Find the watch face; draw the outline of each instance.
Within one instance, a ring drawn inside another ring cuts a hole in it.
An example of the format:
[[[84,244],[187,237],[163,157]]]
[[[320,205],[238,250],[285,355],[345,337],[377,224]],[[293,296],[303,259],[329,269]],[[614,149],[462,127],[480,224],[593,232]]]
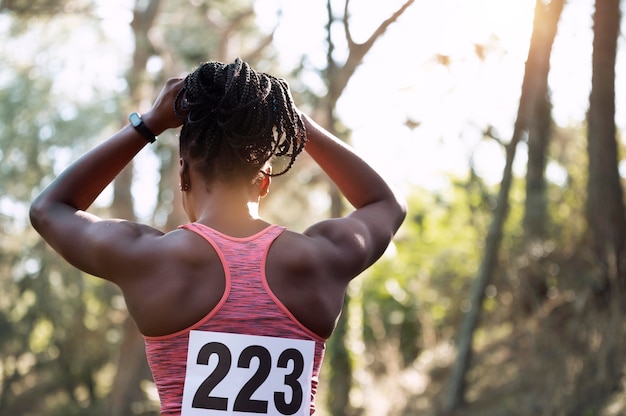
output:
[[[145,125],[139,114],[134,112],[129,115],[129,120],[131,124],[136,130],[139,133],[150,143],[154,142],[156,138],[154,135]]]
[[[130,123],[135,127],[139,126],[142,122],[141,117],[136,113],[132,113],[131,115],[130,113],[129,119]]]

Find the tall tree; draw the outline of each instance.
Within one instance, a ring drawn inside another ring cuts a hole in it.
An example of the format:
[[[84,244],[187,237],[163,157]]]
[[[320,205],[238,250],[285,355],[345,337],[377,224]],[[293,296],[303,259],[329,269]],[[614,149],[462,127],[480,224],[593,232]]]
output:
[[[615,68],[618,37],[620,33],[621,10],[619,0],[597,0],[594,18],[594,33],[592,63],[592,87],[589,100],[588,123],[588,142],[589,174],[587,190],[587,217],[594,250],[605,267],[610,267],[607,261],[612,257],[619,265],[626,235],[626,222],[624,212],[623,191],[619,176],[615,118]],[[626,283],[622,275],[622,284]]]
[[[526,178],[524,214],[523,222],[525,251],[522,255],[534,258],[542,257],[532,254],[540,252],[547,237],[548,213],[548,203],[546,169],[550,139],[552,132],[552,106],[548,84],[548,78],[550,67],[550,56],[564,4],[563,0],[544,2],[535,11],[538,18],[544,24],[534,26],[532,42],[534,43],[536,53],[528,58],[527,70],[536,75],[530,80],[534,85],[535,92],[528,115],[528,156]],[[518,303],[523,306],[519,308],[526,313],[533,313],[545,298],[547,290],[546,274],[538,263],[532,261],[523,274],[523,282],[520,288]]]
[[[112,387],[109,402],[108,415],[132,414],[133,403],[145,400],[141,385],[142,380],[150,377],[143,345],[143,339],[131,319],[127,316],[123,325],[123,338],[121,343],[116,375]],[[154,50],[148,34],[154,23],[160,7],[160,0],[150,0],[146,2],[137,1],[133,10],[133,19],[131,23],[132,32],[134,36],[134,48],[132,64],[127,73],[128,94],[130,98],[128,105],[131,108],[139,108],[139,103],[146,97],[142,97],[142,89],[146,81],[147,63]],[[116,217],[136,221],[134,204],[131,189],[133,181],[133,171],[134,163],[131,162],[118,176],[114,182],[113,189],[112,214]],[[123,124],[127,123],[124,117]]]
[[[624,292],[623,288],[626,281],[626,270],[624,264],[626,253],[626,219],[623,200],[624,196],[619,173],[615,118],[615,69],[618,39],[620,34],[621,11],[619,0],[596,0],[593,27],[592,86],[589,100],[587,149],[589,162],[589,173],[587,187],[587,218],[590,241],[596,267],[595,273],[600,282],[596,293],[607,315],[606,322],[601,328],[599,345],[585,362],[576,384],[576,398],[568,410],[568,415],[597,412],[610,394],[620,388],[624,361],[623,341],[624,337],[623,312]]]
[[[563,7],[564,1],[543,2],[543,4],[535,10],[539,20],[544,24],[534,26],[533,41],[536,46],[536,54],[529,57],[528,68],[537,75],[531,80],[535,85],[536,92],[532,106],[533,111],[528,122],[528,157],[526,177],[526,193],[524,219],[524,227],[526,236],[531,239],[545,237],[547,219],[547,202],[545,173],[547,161],[547,151],[552,131],[552,122],[551,111],[552,107],[548,85],[548,78],[550,67],[550,53],[557,31],[557,26]]]
[[[328,18],[326,28],[327,50],[326,68],[323,72],[323,77],[326,84],[328,93],[320,100],[314,116],[323,127],[340,137],[345,135],[338,132],[338,120],[335,113],[335,107],[352,77],[374,45],[392,24],[396,22],[415,1],[407,0],[389,17],[381,22],[364,42],[360,43],[354,40],[350,25],[349,0],[345,0],[341,22],[347,46],[347,57],[342,65],[334,58],[335,44],[332,34],[332,30],[337,19],[333,10],[331,0],[327,0],[326,5]],[[350,403],[350,392],[352,384],[352,367],[349,349],[346,343],[349,295],[346,295],[342,316],[329,342],[329,359],[331,371],[328,389],[328,403],[329,411],[334,415],[349,415],[355,412]],[[329,193],[331,202],[330,215],[334,217],[341,216],[344,209],[343,202],[335,186],[329,186]]]
[[[545,123],[546,97],[548,68],[552,47],[560,14],[565,0],[555,0],[548,2],[536,0],[533,30],[526,65],[518,111],[512,137],[505,147],[506,160],[496,205],[486,239],[480,268],[471,288],[469,308],[463,319],[456,338],[457,356],[443,396],[442,411],[445,415],[456,410],[465,404],[466,376],[471,364],[474,333],[479,324],[486,288],[493,279],[497,265],[504,224],[508,213],[509,203],[509,194],[513,179],[512,169],[518,144],[529,130],[536,129],[539,133],[541,123]]]

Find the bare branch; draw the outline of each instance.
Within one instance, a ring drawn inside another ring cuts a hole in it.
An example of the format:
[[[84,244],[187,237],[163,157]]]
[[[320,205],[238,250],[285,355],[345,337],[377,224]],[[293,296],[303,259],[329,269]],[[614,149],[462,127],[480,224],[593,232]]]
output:
[[[355,45],[355,43],[352,36],[350,28],[349,19],[349,5],[350,1],[346,0],[345,3],[344,8],[343,19],[344,31],[347,42],[349,49],[352,49],[353,45]]]
[[[393,23],[413,4],[415,0],[408,0],[388,18],[382,22],[364,43],[357,43],[353,40],[348,23],[349,18],[348,15],[348,6],[349,0],[346,0],[344,12],[344,26],[346,34],[346,39],[348,43],[351,56],[353,49],[356,57],[362,58],[371,48],[379,37],[383,35],[389,26]]]
[[[362,62],[364,57],[369,51],[377,40],[384,34],[389,26],[393,23],[413,4],[415,0],[408,0],[388,18],[382,22],[364,43],[358,43],[354,42],[350,29],[348,12],[349,0],[346,0],[344,10],[343,22],[344,26],[344,31],[349,49],[349,55],[343,67],[336,77],[332,79],[333,84],[330,89],[331,102],[335,102],[341,95],[351,77]]]

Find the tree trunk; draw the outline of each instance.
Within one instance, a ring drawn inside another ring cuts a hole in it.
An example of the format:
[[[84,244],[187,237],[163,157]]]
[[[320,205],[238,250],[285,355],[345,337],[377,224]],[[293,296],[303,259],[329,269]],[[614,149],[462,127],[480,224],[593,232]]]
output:
[[[588,117],[588,146],[589,172],[587,192],[587,215],[592,250],[595,256],[600,282],[596,295],[600,298],[603,311],[607,314],[606,325],[602,325],[600,346],[587,360],[577,381],[575,399],[567,415],[597,412],[610,394],[620,388],[623,364],[623,287],[626,276],[623,263],[625,258],[624,243],[626,228],[623,194],[618,167],[615,115],[615,68],[618,38],[620,34],[621,13],[619,0],[596,0],[595,6],[592,66],[593,72]]]
[[[442,414],[449,414],[457,410],[465,404],[466,376],[471,364],[473,339],[475,330],[480,320],[485,289],[492,280],[497,264],[504,223],[508,213],[509,203],[508,199],[513,177],[512,167],[518,143],[529,129],[534,116],[537,112],[537,103],[544,99],[540,94],[545,94],[545,73],[550,57],[552,43],[546,44],[544,35],[544,14],[558,10],[557,18],[551,21],[555,31],[563,1],[553,1],[548,4],[541,0],[536,1],[533,31],[523,83],[516,123],[511,140],[506,146],[506,160],[496,206],[486,239],[484,252],[478,274],[473,283],[470,294],[470,308],[464,317],[456,339],[457,356],[447,385],[444,392],[441,410]]]
[[[136,327],[132,319],[128,318],[124,321],[123,332],[123,337],[120,348],[117,372],[114,379],[113,388],[109,397],[108,415],[130,415],[134,413],[132,408],[134,403],[142,402],[147,400],[144,393],[141,388],[141,380],[150,379],[151,375],[147,363],[144,346],[143,338]]]
[[[347,315],[350,299],[347,294],[344,301],[343,314],[339,320],[332,336],[328,342],[328,355],[330,372],[328,385],[327,389],[328,393],[327,398],[329,415],[348,416],[354,414],[355,412],[350,403],[350,394],[352,383],[353,368],[349,350],[345,342],[348,330],[347,320]]]
[[[589,168],[587,210],[589,229],[594,250],[599,258],[604,263],[609,255],[614,253],[619,254],[623,247],[626,223],[624,211],[623,194],[618,167],[615,115],[615,68],[617,45],[620,28],[620,0],[597,0],[594,18],[594,35],[592,64],[593,70],[588,119],[588,146]]]
[[[551,103],[548,86],[548,78],[550,66],[550,56],[564,4],[564,0],[559,0],[548,3],[537,4],[535,11],[536,15],[531,47],[537,52],[529,56],[527,67],[535,75],[532,80],[536,92],[533,94],[532,113],[528,113],[528,157],[526,179],[526,193],[524,217],[523,221],[524,233],[525,255],[540,259],[541,252],[537,255],[533,254],[540,250],[547,235],[548,211],[547,190],[545,174],[550,137],[552,130]],[[546,275],[539,263],[531,262],[526,270],[519,272],[523,276],[518,302],[524,315],[532,314],[544,300],[547,292]]]
[[[111,392],[108,399],[108,416],[127,414],[132,414],[132,406],[133,402],[144,399],[140,385],[140,381],[145,378],[149,373],[145,356],[143,340],[131,319],[128,315],[124,323],[123,336],[120,347],[116,374],[113,383]],[[112,209],[114,217],[135,220],[131,188],[133,180],[132,164],[124,169],[116,179],[114,183],[114,195]]]
[[[133,414],[132,407],[133,403],[139,400],[145,400],[141,387],[141,381],[150,377],[150,373],[145,355],[143,338],[128,315],[124,324],[123,338],[121,344],[117,370],[109,399],[109,405],[108,414],[112,416]],[[135,48],[132,67],[127,76],[132,106],[137,106],[141,99],[141,86],[146,70],[146,65],[152,50],[147,34],[153,23],[161,0],[150,0],[144,8],[136,7],[131,25],[135,38]],[[114,181],[114,191],[113,210],[115,216],[136,221],[131,190],[133,179],[133,163],[131,162]]]
[[[526,194],[524,220],[524,227],[525,235],[529,238],[545,238],[547,218],[547,204],[545,172],[550,135],[552,131],[551,102],[548,87],[548,78],[550,67],[550,57],[552,48],[557,31],[558,24],[564,4],[564,0],[555,1],[537,3],[535,10],[535,22],[531,41],[533,53],[528,56],[527,69],[534,74],[531,81],[534,85],[533,103],[531,105],[534,111],[528,114],[528,157],[526,179]]]

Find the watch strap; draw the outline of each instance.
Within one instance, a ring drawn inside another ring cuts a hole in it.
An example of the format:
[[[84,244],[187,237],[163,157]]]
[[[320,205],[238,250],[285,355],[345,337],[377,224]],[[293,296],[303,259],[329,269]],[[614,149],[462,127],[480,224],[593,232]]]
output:
[[[150,143],[154,143],[156,139],[156,135],[150,131],[150,129],[146,126],[141,117],[137,112],[134,112],[129,115],[129,120],[131,124],[136,130],[139,133],[144,137],[146,141]]]

